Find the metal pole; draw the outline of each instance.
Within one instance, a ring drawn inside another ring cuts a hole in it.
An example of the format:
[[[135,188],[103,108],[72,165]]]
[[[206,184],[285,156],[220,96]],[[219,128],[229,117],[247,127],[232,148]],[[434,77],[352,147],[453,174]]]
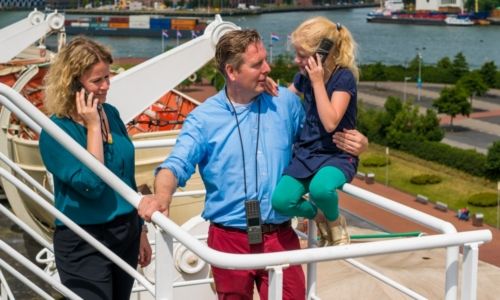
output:
[[[389,178],[389,147],[386,147],[386,172],[385,181],[385,185],[388,186]]]
[[[500,229],[500,219],[499,221],[500,215],[500,181],[498,181],[497,184],[497,229]]]
[[[407,87],[407,81],[411,79],[411,77],[404,77],[404,102],[406,102],[407,96],[407,91],[406,93],[407,89],[406,89]]]
[[[421,90],[422,86],[421,73],[421,67],[422,57],[420,51],[417,52],[418,60],[419,64],[418,65],[418,77],[417,84],[418,92],[417,101],[420,101],[421,99]]]

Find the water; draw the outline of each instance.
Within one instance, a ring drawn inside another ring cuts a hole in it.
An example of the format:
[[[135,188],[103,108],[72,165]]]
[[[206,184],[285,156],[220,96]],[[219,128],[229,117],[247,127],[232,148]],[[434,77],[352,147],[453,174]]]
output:
[[[451,58],[459,52],[463,52],[471,67],[478,68],[487,61],[494,61],[498,67],[500,63],[500,51],[494,50],[500,48],[500,26],[476,26],[468,27],[403,25],[366,23],[366,15],[371,8],[329,11],[296,12],[239,17],[227,17],[223,19],[232,22],[243,28],[256,28],[261,34],[269,46],[271,32],[280,35],[280,40],[273,43],[273,55],[287,52],[287,36],[305,19],[319,15],[324,16],[347,27],[351,31],[359,46],[359,63],[371,63],[380,61],[385,64],[396,64],[405,65],[417,55],[417,48],[426,50],[421,51],[424,63],[431,64],[446,56]],[[113,37],[95,37],[101,42],[111,47],[115,57],[153,57],[161,52],[161,38]],[[0,28],[27,16],[28,12],[0,12]],[[177,43],[173,37],[166,42],[168,46],[174,47]],[[181,43],[188,40],[180,40]]]

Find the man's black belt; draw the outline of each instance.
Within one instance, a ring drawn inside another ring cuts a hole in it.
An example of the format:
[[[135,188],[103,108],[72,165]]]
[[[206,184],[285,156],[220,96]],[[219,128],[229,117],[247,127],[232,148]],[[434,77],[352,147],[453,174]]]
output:
[[[278,224],[266,223],[261,225],[262,231],[263,234],[270,233],[287,229],[291,227],[291,222],[289,219],[288,221]],[[222,224],[212,222],[211,224],[217,227],[225,230],[246,233],[245,229],[236,228],[222,225]]]

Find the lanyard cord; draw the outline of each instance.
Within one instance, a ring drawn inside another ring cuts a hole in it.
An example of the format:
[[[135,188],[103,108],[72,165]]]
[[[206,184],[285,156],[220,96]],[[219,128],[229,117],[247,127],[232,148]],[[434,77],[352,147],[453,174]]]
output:
[[[247,189],[245,161],[244,149],[243,144],[241,132],[239,122],[239,120],[237,116],[236,110],[232,102],[228,97],[229,102],[233,110],[233,111],[236,121],[240,143],[243,161],[244,189],[245,195],[248,200],[248,198]],[[255,170],[256,190],[256,194],[258,198],[258,163],[257,159],[258,155],[258,149],[260,129],[260,121],[261,103],[259,98],[258,101],[258,115],[257,132],[257,136],[255,156]],[[226,95],[227,97],[227,92]]]
[[[97,108],[101,124],[101,130],[102,140],[104,144],[109,143],[111,143],[110,138],[109,140],[110,131],[107,125],[108,125],[103,115],[104,113],[102,104],[98,104]]]

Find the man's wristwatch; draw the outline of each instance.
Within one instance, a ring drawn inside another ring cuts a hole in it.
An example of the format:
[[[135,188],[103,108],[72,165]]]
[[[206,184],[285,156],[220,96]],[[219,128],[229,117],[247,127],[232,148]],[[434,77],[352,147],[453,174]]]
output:
[[[148,228],[146,224],[143,224],[142,227],[142,231],[146,233],[148,233]]]

